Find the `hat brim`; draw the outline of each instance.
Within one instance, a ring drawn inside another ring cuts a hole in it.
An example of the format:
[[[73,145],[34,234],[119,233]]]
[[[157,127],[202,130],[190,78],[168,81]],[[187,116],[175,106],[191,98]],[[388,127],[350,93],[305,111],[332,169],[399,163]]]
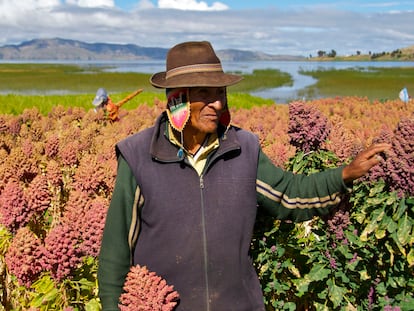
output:
[[[104,101],[104,99],[102,98],[97,98],[93,100],[92,104],[95,106],[100,106]]]
[[[150,79],[150,83],[155,87],[160,88],[168,88],[191,87],[221,87],[233,85],[241,81],[243,77],[239,75],[222,73],[223,72],[200,72],[190,73],[183,75],[179,75],[166,79],[166,72],[155,73]]]

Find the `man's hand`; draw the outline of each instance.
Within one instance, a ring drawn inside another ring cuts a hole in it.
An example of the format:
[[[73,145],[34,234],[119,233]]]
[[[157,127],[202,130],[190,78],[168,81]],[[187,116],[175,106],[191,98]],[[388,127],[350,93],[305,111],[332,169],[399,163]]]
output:
[[[378,154],[390,149],[392,145],[385,143],[378,143],[380,144],[375,144],[366,149],[357,155],[353,161],[343,169],[342,176],[345,183],[349,183],[358,178],[366,174],[372,167],[376,165],[381,161],[381,156]]]

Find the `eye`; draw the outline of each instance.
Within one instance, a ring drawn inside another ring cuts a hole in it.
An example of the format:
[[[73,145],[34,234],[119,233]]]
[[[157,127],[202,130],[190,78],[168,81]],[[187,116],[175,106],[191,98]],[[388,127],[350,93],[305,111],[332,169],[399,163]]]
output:
[[[226,92],[226,89],[224,88],[219,88],[218,91],[218,95],[222,97],[225,96]]]
[[[206,88],[200,88],[198,92],[198,95],[202,98],[206,98],[209,94],[209,90]]]
[[[203,101],[207,99],[209,95],[209,90],[206,88],[195,88],[197,89],[193,89],[190,96],[192,101]]]
[[[218,99],[223,100],[224,97],[225,99],[226,93],[226,88],[224,87],[217,88],[215,87],[202,87],[198,88],[194,88],[192,91],[191,96],[191,100],[194,101],[210,102]]]

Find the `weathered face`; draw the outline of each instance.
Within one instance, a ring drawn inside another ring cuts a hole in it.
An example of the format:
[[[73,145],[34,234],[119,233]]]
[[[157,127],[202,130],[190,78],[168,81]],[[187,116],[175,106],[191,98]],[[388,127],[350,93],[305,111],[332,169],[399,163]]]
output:
[[[227,98],[226,97],[226,87],[195,87],[189,89],[190,111],[191,109],[190,119],[185,129],[193,132],[206,133],[214,133],[217,129],[221,114],[226,105]]]

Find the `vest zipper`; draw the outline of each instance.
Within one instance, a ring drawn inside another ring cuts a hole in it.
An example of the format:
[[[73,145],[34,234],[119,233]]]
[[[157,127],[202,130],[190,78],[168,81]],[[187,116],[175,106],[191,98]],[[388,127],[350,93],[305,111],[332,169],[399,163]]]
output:
[[[203,244],[204,269],[205,278],[206,298],[206,311],[210,311],[210,303],[209,284],[208,265],[208,261],[207,240],[206,227],[205,220],[205,216],[204,195],[204,182],[203,175],[200,175],[199,182],[200,187],[201,207],[201,222],[202,226]]]

